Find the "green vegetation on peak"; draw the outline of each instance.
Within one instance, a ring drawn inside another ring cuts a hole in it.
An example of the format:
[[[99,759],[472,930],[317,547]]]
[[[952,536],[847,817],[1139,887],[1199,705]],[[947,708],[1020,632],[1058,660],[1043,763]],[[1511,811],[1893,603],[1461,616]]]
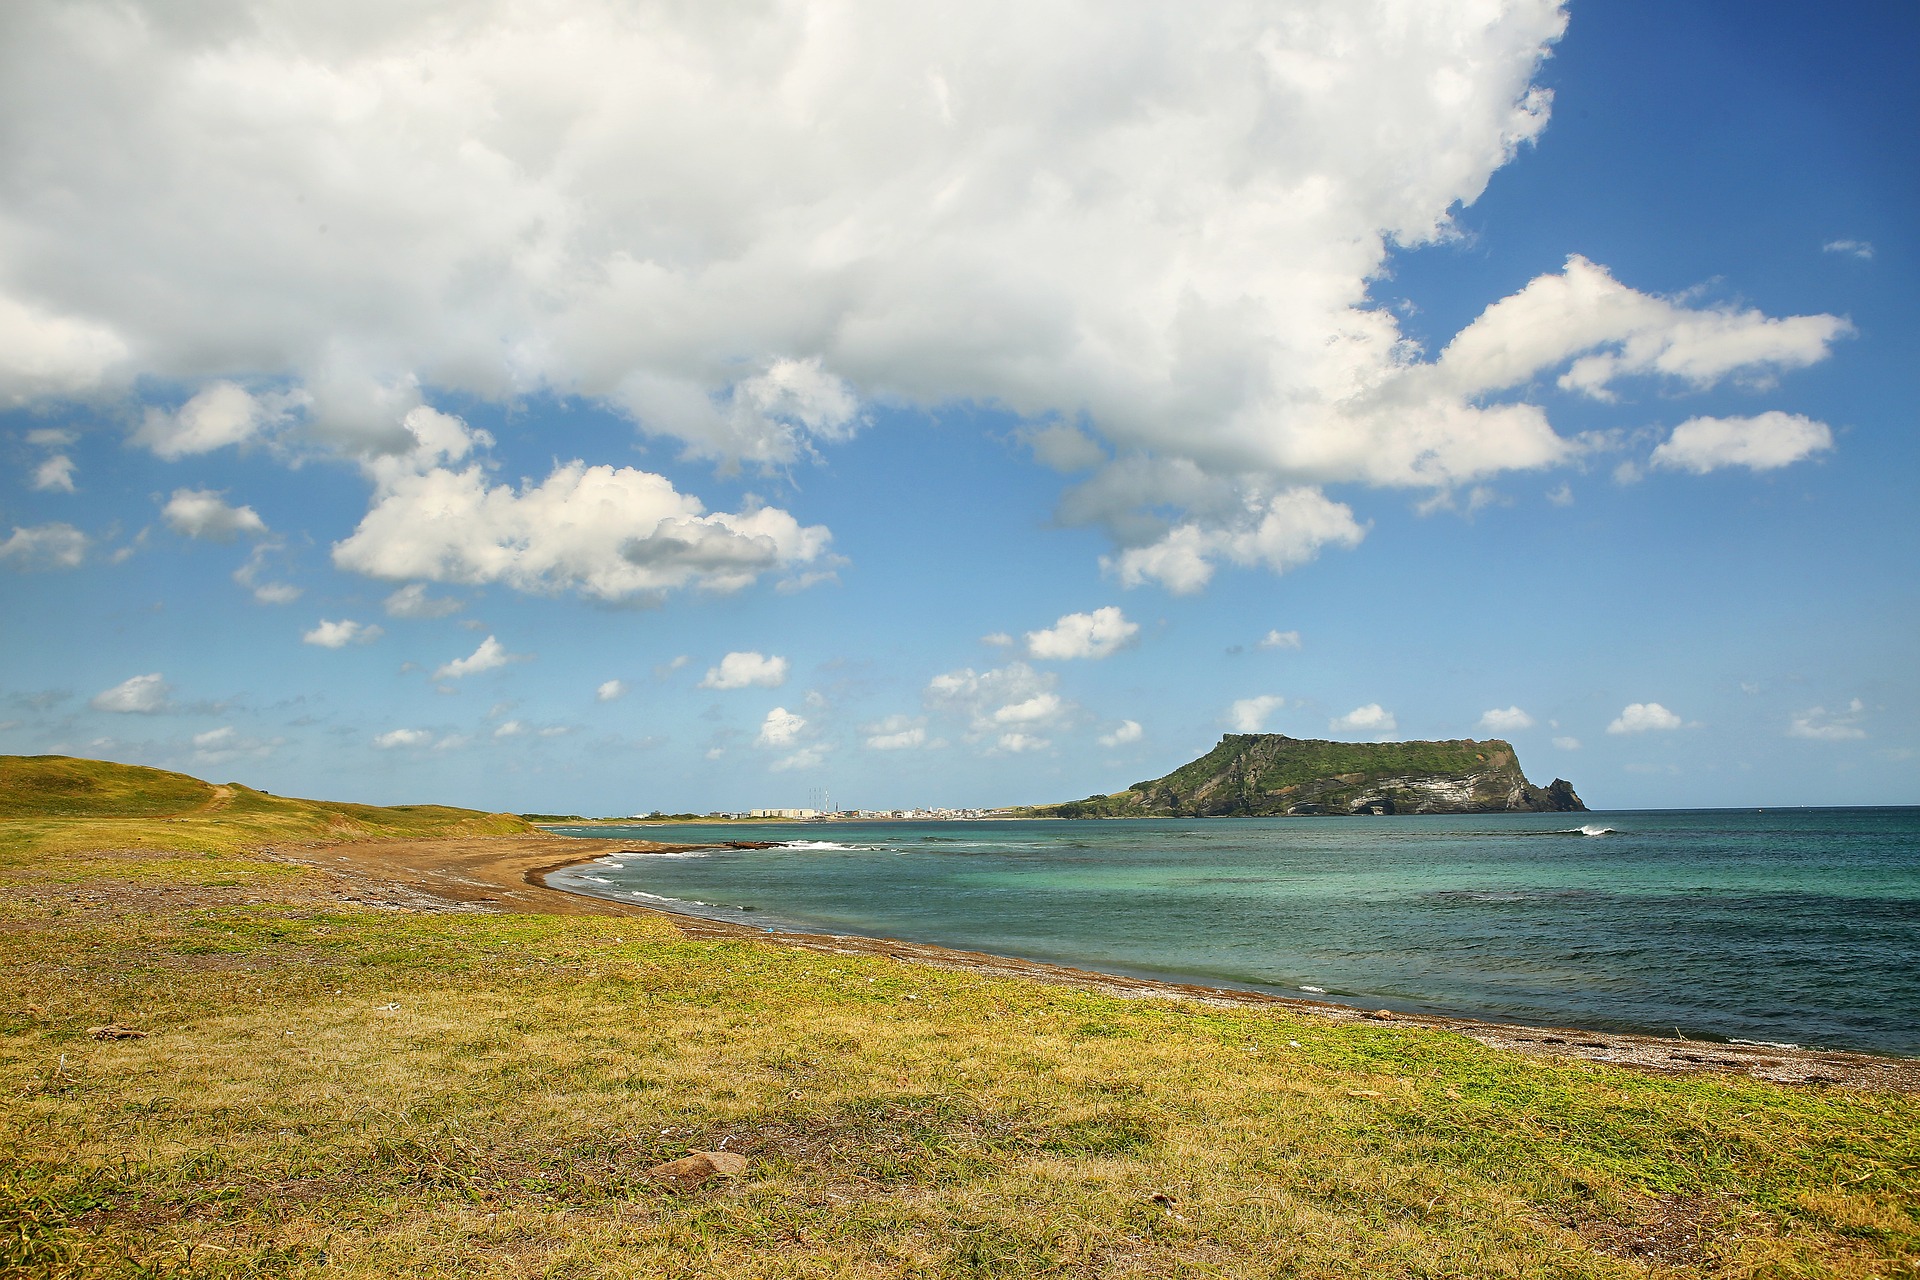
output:
[[[1226,734],[1212,751],[1158,779],[1137,783],[1124,791],[1025,811],[1036,816],[1075,818],[1165,816],[1252,816],[1535,811],[1574,811],[1586,808],[1563,779],[1543,789],[1527,783],[1512,745],[1499,739],[1362,743],[1296,739],[1280,734]]]

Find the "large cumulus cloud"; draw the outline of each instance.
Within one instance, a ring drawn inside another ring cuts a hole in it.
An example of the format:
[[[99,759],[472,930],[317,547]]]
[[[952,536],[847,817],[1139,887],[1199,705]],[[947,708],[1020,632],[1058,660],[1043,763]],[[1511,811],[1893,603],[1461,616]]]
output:
[[[1696,384],[1818,360],[1843,323],[1699,308],[1640,293],[1579,258],[1495,308],[1432,360],[1367,295],[1390,245],[1428,242],[1547,121],[1549,98],[1532,81],[1566,17],[1554,0],[1306,0],[1158,5],[1139,0],[1030,0],[906,6],[833,0],[697,5],[501,0],[459,6],[20,1],[0,16],[0,401],[91,392],[154,373],[216,391],[186,412],[144,418],[145,440],[171,457],[284,428],[365,453],[412,448],[401,420],[434,388],[496,398],[538,389],[595,398],[716,463],[780,465],[859,431],[867,401],[984,402],[1093,433],[1071,456],[1094,471],[1061,514],[1108,528],[1121,578],[1191,589],[1221,560],[1284,569],[1328,545],[1353,545],[1363,526],[1315,487],[1339,483],[1440,488],[1567,459],[1571,446],[1515,387],[1556,370],[1561,388],[1601,396],[1627,375]],[[450,580],[578,578],[600,593],[660,575],[719,572],[748,546],[638,490],[635,500],[681,523],[612,564],[494,571],[423,549],[412,559]],[[377,500],[394,513],[427,496],[482,519],[508,503],[469,470],[388,482]],[[595,503],[641,476],[582,467],[512,503]]]

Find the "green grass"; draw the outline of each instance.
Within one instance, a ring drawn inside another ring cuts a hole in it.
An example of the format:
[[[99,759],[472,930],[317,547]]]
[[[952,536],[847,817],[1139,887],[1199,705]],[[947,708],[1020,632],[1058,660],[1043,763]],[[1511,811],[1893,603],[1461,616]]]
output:
[[[1920,1100],[1708,1076],[1666,1077],[1503,1053],[1427,1027],[1331,1023],[1291,1011],[1143,1001],[752,941],[688,940],[664,919],[341,912],[317,879],[246,855],[244,809],[227,845],[188,823],[125,819],[80,878],[48,825],[0,822],[6,880],[0,916],[0,1274],[135,1276],[1645,1276],[1913,1276],[1920,1261]],[[751,1159],[744,1179],[671,1194],[643,1176],[650,1164],[722,1145]],[[148,1030],[146,1039],[94,1041],[85,1030],[112,1021]],[[242,887],[209,885],[202,864],[248,878]],[[1644,1236],[1665,1240],[1659,1257],[1634,1256]]]

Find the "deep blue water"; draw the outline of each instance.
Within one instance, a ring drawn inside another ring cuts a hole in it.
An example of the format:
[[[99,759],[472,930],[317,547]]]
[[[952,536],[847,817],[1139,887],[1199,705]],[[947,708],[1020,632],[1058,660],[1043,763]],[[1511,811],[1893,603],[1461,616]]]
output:
[[[1920,1054],[1920,808],[1304,819],[762,824],[578,829],[576,834],[689,843],[735,839],[789,841],[782,848],[607,859],[553,877],[555,885],[736,922],[806,931],[894,937],[1136,975],[1492,1019]]]

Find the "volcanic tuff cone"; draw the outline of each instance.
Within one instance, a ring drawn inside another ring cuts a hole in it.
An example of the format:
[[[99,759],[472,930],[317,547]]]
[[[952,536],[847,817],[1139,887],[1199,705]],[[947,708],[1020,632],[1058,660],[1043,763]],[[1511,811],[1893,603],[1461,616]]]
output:
[[[1136,784],[1122,792],[1031,810],[1037,816],[1075,817],[1343,815],[1585,811],[1586,807],[1566,781],[1558,779],[1543,789],[1527,782],[1512,746],[1503,739],[1358,743],[1295,739],[1279,734],[1227,734],[1211,752],[1161,778]]]

